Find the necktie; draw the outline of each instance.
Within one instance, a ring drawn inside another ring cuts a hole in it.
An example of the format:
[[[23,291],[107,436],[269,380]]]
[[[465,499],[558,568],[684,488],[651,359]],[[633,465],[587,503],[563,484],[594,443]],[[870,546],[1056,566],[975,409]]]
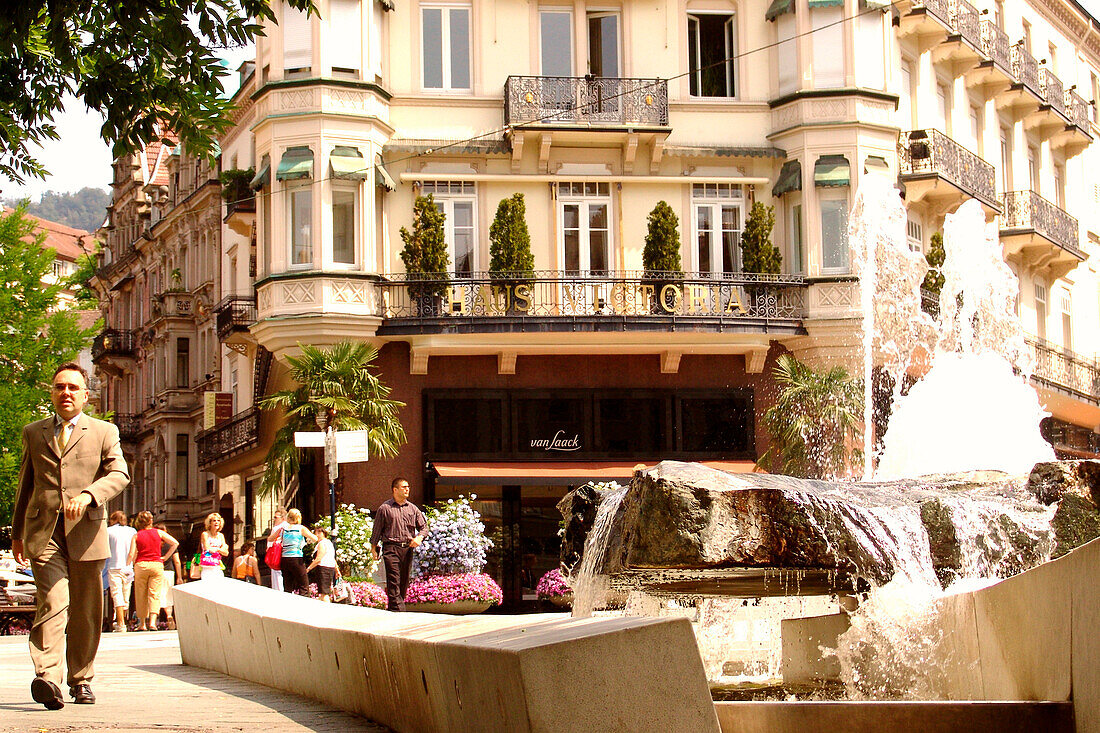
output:
[[[69,439],[70,433],[72,427],[71,423],[66,422],[63,423],[57,440],[60,451],[63,455]]]

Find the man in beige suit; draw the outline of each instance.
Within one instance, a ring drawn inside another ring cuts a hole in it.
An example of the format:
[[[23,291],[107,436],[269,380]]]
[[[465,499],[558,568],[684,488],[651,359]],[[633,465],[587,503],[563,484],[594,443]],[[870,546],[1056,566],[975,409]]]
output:
[[[114,425],[82,414],[88,396],[86,371],[76,363],[67,363],[56,368],[50,393],[55,415],[24,426],[20,473],[13,518],[13,550],[16,561],[22,563],[24,555],[30,559],[37,588],[37,611],[30,634],[30,651],[37,675],[31,685],[32,697],[51,711],[64,706],[59,685],[62,681],[62,647],[66,652],[67,680],[74,703],[89,704],[96,702],[89,683],[93,676],[93,664],[100,638],[103,595],[101,574],[109,551],[105,504],[129,483],[128,469],[121,450],[118,430]]]

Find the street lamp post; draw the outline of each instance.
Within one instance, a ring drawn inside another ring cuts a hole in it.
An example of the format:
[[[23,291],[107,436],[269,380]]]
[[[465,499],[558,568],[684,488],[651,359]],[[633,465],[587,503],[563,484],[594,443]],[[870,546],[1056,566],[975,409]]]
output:
[[[335,519],[336,509],[335,482],[339,472],[336,450],[335,428],[333,417],[328,410],[319,410],[316,415],[315,421],[319,429],[325,434],[324,447],[324,454],[329,483],[330,525],[330,533],[331,539],[335,546],[336,534],[336,523]]]

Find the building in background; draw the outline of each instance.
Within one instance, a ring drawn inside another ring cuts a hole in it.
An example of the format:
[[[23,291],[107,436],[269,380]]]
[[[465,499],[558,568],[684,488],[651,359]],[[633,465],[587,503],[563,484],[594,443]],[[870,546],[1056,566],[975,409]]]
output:
[[[232,416],[199,433],[196,472],[230,488],[247,537],[265,530],[275,498],[257,492],[276,417],[255,410],[256,398],[289,385],[285,360],[303,342],[325,347],[344,339],[368,340],[380,347],[380,374],[400,401],[409,442],[396,459],[344,466],[344,499],[366,507],[381,503],[395,474],[411,478],[415,502],[477,492],[478,507],[503,551],[493,568],[512,603],[534,591],[521,585],[522,565],[538,574],[557,562],[557,501],[572,484],[627,476],[636,462],[680,457],[746,471],[767,446],[759,417],[771,402],[770,365],[785,351],[814,364],[851,363],[859,343],[859,304],[845,228],[855,191],[865,176],[884,175],[903,188],[911,247],[925,252],[947,215],[971,198],[980,201],[1022,286],[1018,307],[1036,358],[1034,381],[1051,416],[1043,429],[1062,455],[1098,456],[1100,386],[1095,353],[1100,314],[1096,100],[1100,93],[1100,26],[1073,1],[906,2],[891,6],[868,0],[689,0],[685,3],[566,5],[487,1],[405,4],[320,0],[318,18],[275,4],[279,23],[266,26],[254,63],[242,66],[236,125],[222,140],[221,167],[251,184],[223,209],[214,296],[196,293],[216,305],[218,389],[232,394]],[[524,193],[536,273],[530,280],[505,285],[489,277],[489,231],[498,203]],[[411,228],[415,197],[430,194],[445,214],[450,273],[410,283],[400,259],[402,228]],[[646,217],[660,200],[679,215],[684,278],[655,282],[641,273]],[[770,277],[743,272],[737,244],[753,202],[774,206],[784,272]],[[294,500],[310,515],[327,511],[323,482],[307,469]],[[173,251],[155,226],[140,238],[142,251]],[[169,336],[164,353],[166,376],[179,352]],[[105,293],[134,288],[112,274]]]

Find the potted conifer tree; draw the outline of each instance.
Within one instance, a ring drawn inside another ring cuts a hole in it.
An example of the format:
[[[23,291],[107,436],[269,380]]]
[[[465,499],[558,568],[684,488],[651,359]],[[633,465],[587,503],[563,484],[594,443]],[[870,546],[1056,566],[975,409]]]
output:
[[[527,308],[518,308],[517,295],[523,295],[516,290],[521,286],[530,286],[534,279],[534,258],[531,248],[531,240],[525,217],[525,202],[523,193],[516,193],[500,202],[490,229],[490,277],[494,284],[494,298],[500,298],[508,312],[526,312]],[[530,303],[529,296],[525,302]]]
[[[681,281],[683,276],[680,251],[681,247],[678,225],[678,217],[668,203],[661,199],[648,216],[648,226],[643,253],[643,277],[647,284],[651,284],[653,288],[653,297],[651,303],[651,312],[658,314],[671,314],[675,307],[676,295],[665,291],[666,286],[675,284]]]
[[[414,203],[412,232],[402,226],[400,233],[404,246],[400,256],[405,266],[409,296],[415,305],[417,316],[444,316],[442,303],[449,279],[448,272],[450,261],[444,234],[445,214],[438,209],[431,194],[427,196],[418,196]]]
[[[745,273],[768,274],[780,274],[782,258],[778,248],[771,241],[771,234],[775,224],[774,207],[756,201],[751,208],[741,237],[742,269]],[[750,291],[749,300],[753,311],[767,291],[775,288],[766,284],[755,285]]]

